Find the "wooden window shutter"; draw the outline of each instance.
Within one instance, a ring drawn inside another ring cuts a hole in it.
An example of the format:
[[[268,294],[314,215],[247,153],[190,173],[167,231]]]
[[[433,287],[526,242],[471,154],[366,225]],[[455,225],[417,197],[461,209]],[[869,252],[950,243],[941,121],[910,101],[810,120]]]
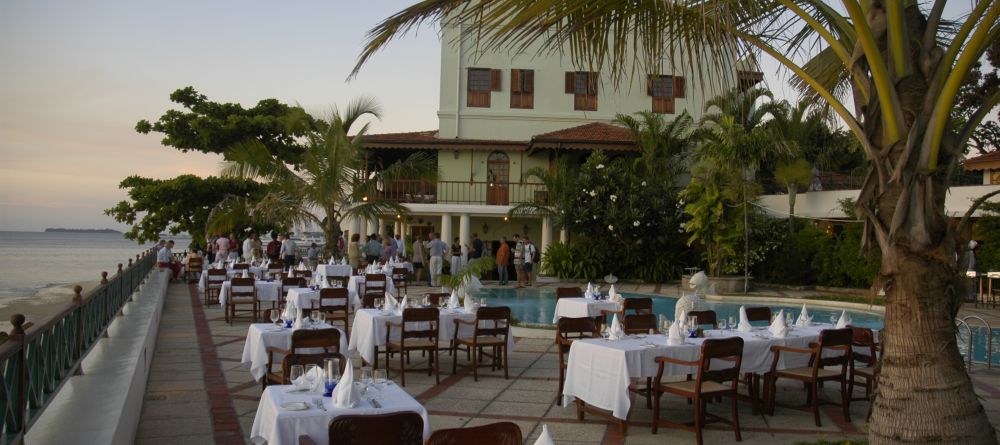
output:
[[[682,76],[673,76],[674,85],[673,92],[675,98],[685,98],[685,78]]]
[[[575,82],[576,72],[565,72],[565,94],[575,94]]]
[[[491,91],[502,91],[502,86],[501,82],[502,80],[502,70],[497,69],[493,69],[491,72]]]
[[[511,69],[510,81],[511,83],[511,90],[510,88],[511,93],[521,93],[521,82],[522,70],[516,69]]]
[[[598,73],[594,72],[588,72],[587,95],[595,96],[597,95],[598,87]]]
[[[647,75],[646,84],[646,94],[649,96],[653,96],[653,82],[654,76],[652,75]]]
[[[523,70],[521,71],[523,78],[523,92],[529,94],[533,93],[534,74],[534,70]]]

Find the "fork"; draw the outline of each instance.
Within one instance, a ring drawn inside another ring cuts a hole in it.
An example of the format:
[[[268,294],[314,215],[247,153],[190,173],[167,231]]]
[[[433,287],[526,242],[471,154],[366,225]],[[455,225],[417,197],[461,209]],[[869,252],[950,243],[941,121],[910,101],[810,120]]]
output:
[[[313,402],[315,406],[325,412],[328,410],[324,406],[322,398],[313,398]]]

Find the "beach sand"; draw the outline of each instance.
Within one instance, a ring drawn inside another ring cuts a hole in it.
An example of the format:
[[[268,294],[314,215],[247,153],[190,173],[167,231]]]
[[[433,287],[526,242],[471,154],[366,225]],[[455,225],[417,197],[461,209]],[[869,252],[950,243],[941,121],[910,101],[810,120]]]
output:
[[[12,315],[20,313],[26,315],[27,321],[37,323],[46,317],[58,311],[71,302],[73,295],[73,287],[78,284],[83,287],[83,295],[99,285],[100,281],[91,281],[51,287],[39,290],[34,296],[12,299],[0,302],[0,331],[9,333],[12,327],[10,320]]]

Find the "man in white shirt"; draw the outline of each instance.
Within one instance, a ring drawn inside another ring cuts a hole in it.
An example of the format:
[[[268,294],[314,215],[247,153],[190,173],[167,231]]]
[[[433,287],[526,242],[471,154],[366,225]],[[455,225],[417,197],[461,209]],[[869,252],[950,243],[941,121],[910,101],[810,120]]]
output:
[[[285,267],[294,267],[296,258],[296,249],[297,247],[295,241],[291,239],[291,234],[289,233],[284,238],[281,245],[281,254]]]
[[[522,238],[524,243],[523,250],[524,250],[522,267],[524,274],[525,286],[530,287],[532,280],[532,270],[534,262],[534,258],[536,251],[536,247],[531,242],[527,235]]]
[[[443,264],[443,256],[448,247],[444,242],[437,238],[438,234],[434,233],[430,233],[428,236],[430,240],[427,246],[429,257],[431,287],[436,287],[440,286],[440,275],[442,274]]]
[[[396,249],[397,256],[401,257],[401,258],[406,256],[406,243],[402,240],[401,235],[398,233],[394,235],[394,241]]]
[[[244,261],[248,262],[254,260],[254,249],[253,236],[249,234],[244,241],[242,247],[243,257]]]
[[[157,252],[157,257],[158,267],[162,269],[165,268],[172,271],[172,279],[177,280],[181,268],[180,264],[173,259],[172,248],[174,245],[174,241],[170,240],[161,248]]]

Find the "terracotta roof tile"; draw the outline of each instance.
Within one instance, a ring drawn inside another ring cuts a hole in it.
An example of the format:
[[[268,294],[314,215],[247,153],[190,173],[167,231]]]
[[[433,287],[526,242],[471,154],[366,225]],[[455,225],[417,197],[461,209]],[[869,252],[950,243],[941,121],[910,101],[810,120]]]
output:
[[[576,142],[599,143],[621,143],[630,144],[634,143],[634,139],[630,130],[619,126],[602,123],[591,123],[579,126],[537,135],[531,139],[535,142]]]
[[[989,153],[965,160],[963,165],[969,166],[970,164],[974,164],[992,162],[1000,161],[1000,151]]]
[[[424,131],[376,134],[366,135],[364,139],[365,148],[374,149],[482,149],[494,150],[498,148],[511,151],[526,150],[528,146],[528,141],[487,140],[483,139],[462,139],[458,138],[448,139],[439,138],[437,130]]]

